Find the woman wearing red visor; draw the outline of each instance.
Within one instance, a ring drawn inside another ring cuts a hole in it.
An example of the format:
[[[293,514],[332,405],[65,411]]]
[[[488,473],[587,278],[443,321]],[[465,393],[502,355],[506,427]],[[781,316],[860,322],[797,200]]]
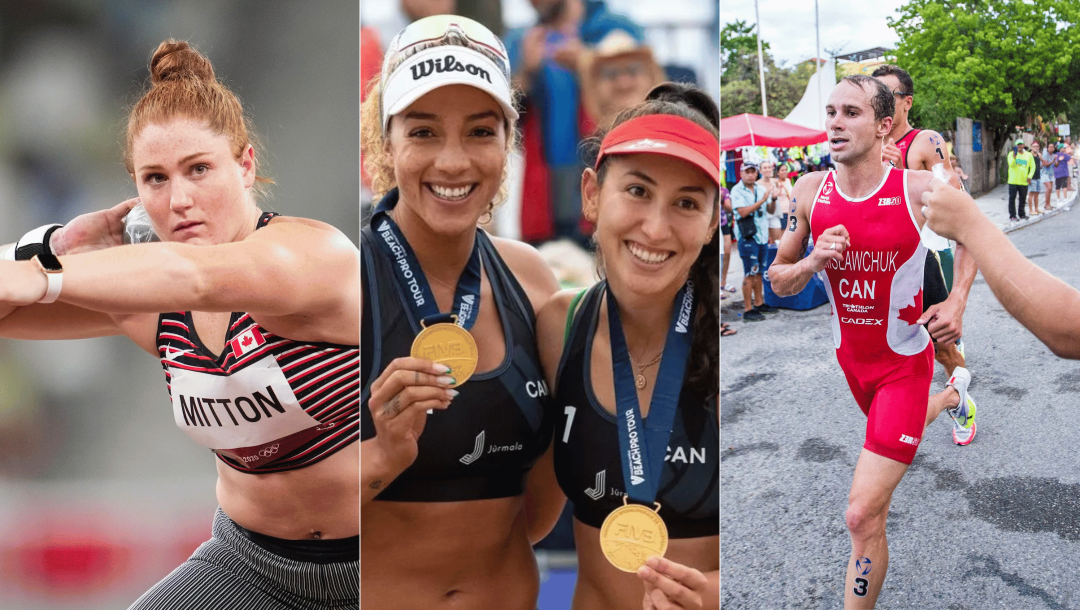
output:
[[[691,86],[664,83],[651,91],[646,101],[619,114],[610,132],[594,139],[595,166],[585,170],[582,181],[583,214],[596,225],[595,238],[603,281],[583,293],[559,292],[542,308],[538,322],[542,358],[559,410],[554,437],[555,470],[562,490],[574,503],[574,531],[580,569],[573,601],[574,610],[650,608],[717,608],[719,604],[719,387],[718,108],[708,96]]]

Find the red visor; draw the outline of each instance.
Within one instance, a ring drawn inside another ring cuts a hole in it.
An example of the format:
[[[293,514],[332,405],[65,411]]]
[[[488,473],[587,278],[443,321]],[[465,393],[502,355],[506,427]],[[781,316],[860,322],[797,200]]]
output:
[[[624,122],[607,134],[603,141],[596,163],[597,168],[604,157],[615,154],[649,153],[673,156],[689,162],[702,169],[718,186],[720,181],[719,162],[719,142],[710,132],[692,121],[675,115],[655,114],[640,117]]]

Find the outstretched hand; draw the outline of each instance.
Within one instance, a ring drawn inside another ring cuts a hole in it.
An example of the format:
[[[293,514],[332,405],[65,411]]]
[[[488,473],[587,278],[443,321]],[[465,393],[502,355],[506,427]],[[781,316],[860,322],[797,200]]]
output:
[[[921,211],[929,227],[938,235],[964,243],[963,233],[979,220],[985,218],[970,195],[936,179],[932,179],[927,190],[923,192],[921,199],[924,206]]]

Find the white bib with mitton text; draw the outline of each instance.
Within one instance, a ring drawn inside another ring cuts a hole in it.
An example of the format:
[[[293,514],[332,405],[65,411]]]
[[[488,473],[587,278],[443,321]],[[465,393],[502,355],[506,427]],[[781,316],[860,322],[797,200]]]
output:
[[[221,450],[259,446],[319,425],[318,421],[303,410],[276,360],[269,355],[228,376],[213,375],[170,365],[172,402],[176,424],[199,444],[212,449]]]

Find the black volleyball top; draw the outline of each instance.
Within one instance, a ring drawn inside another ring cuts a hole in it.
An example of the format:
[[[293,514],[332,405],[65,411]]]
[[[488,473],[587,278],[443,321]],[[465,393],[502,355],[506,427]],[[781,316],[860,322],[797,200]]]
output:
[[[524,493],[526,475],[551,442],[552,418],[547,415],[549,399],[536,347],[535,314],[526,295],[482,229],[476,233],[483,268],[490,282],[505,339],[506,358],[493,370],[474,375],[462,386],[448,409],[431,412],[418,442],[418,458],[375,498],[382,500],[426,502],[459,501],[509,497]],[[393,359],[408,356],[412,342],[421,328],[393,274],[392,261],[372,241],[377,238],[367,226],[361,236],[364,295],[362,317],[362,440],[373,438],[376,433],[368,405],[371,384]]]
[[[592,388],[590,356],[599,316],[604,311],[601,305],[606,283],[602,282],[587,291],[573,320],[559,366],[554,401],[562,410],[555,424],[554,465],[560,487],[574,506],[574,516],[583,523],[598,528],[612,511],[623,505],[625,490],[616,418],[601,407]],[[656,500],[661,506],[659,513],[667,525],[670,538],[689,538],[719,535],[719,427],[715,402],[686,388],[684,380],[663,467]]]
[[[176,424],[196,442],[213,450],[223,462],[238,471],[258,474],[303,468],[327,457],[358,439],[359,433],[359,346],[293,340],[270,333],[246,312],[231,313],[223,352],[214,355],[197,336],[190,312],[160,313],[156,341],[170,394]],[[264,227],[276,213],[264,213],[255,228]]]

